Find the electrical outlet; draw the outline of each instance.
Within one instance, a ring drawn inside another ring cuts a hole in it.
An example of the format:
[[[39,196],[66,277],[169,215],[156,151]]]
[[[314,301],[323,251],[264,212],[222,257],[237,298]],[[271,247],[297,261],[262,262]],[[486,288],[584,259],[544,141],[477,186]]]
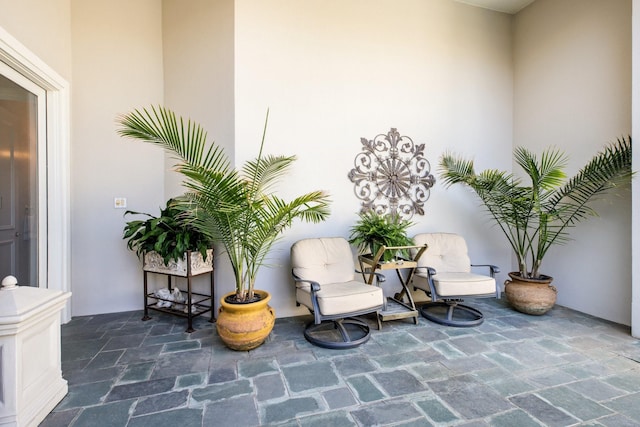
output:
[[[127,199],[123,197],[115,197],[114,200],[114,208],[119,209],[123,209],[127,207]]]

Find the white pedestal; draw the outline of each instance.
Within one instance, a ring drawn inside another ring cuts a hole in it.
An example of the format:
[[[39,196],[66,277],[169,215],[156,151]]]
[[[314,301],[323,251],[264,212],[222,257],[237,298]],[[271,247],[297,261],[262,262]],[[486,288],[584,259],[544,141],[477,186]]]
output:
[[[61,365],[60,316],[66,301],[72,294],[59,291],[26,287],[0,288],[0,427],[17,426],[37,426],[68,392],[67,381],[62,378]]]

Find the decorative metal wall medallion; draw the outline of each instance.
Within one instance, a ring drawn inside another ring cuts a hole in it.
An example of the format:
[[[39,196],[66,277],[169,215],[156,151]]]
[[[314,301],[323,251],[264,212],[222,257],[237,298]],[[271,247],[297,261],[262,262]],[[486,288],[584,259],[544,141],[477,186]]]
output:
[[[431,173],[431,165],[424,155],[425,144],[415,144],[411,138],[400,135],[396,128],[392,128],[387,134],[379,134],[372,141],[361,137],[362,151],[354,159],[354,167],[349,173],[349,178],[355,185],[354,191],[358,199],[362,200],[361,212],[372,210],[380,214],[397,214],[404,219],[411,219],[415,214],[424,215],[424,204],[430,196],[430,189],[435,183],[435,178]]]

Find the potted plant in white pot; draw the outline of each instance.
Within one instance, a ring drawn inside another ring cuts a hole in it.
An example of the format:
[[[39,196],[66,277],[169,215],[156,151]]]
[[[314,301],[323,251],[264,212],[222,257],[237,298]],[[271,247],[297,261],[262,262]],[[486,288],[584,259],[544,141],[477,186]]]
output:
[[[147,271],[171,274],[181,276],[186,276],[187,253],[190,253],[191,271],[197,273],[201,268],[211,269],[212,255],[212,243],[209,237],[196,228],[181,214],[184,210],[187,200],[180,200],[180,198],[172,198],[167,201],[165,208],[160,209],[160,214],[157,216],[147,213],[138,212],[127,210],[124,215],[136,215],[141,216],[145,218],[128,221],[123,229],[123,239],[127,240],[127,247],[136,253],[143,262],[143,268]]]
[[[592,207],[592,203],[597,197],[614,190],[629,181],[632,174],[631,165],[631,137],[610,144],[597,154],[573,177],[567,180],[564,170],[567,163],[567,155],[556,149],[545,149],[539,158],[529,150],[519,147],[514,150],[515,161],[531,180],[525,183],[518,176],[497,170],[486,170],[476,174],[473,162],[448,153],[440,158],[440,172],[445,185],[462,184],[473,190],[480,199],[488,212],[507,238],[516,256],[519,271],[509,273],[510,279],[505,284],[505,293],[510,304],[517,310],[525,313],[539,315],[546,313],[555,304],[557,291],[551,284],[553,277],[541,273],[541,267],[544,256],[553,245],[568,242],[570,228],[579,222],[597,214]]]
[[[268,292],[255,289],[256,275],[265,263],[271,247],[296,218],[311,222],[321,222],[329,216],[329,196],[321,191],[308,192],[289,202],[278,197],[272,191],[273,187],[287,171],[296,156],[263,155],[266,127],[266,122],[257,158],[248,162],[239,170],[232,168],[223,148],[207,140],[207,133],[196,123],[177,118],[175,113],[163,107],[153,107],[149,109],[137,110],[118,118],[120,135],[159,145],[173,154],[177,160],[176,170],[184,176],[184,184],[187,189],[186,197],[196,206],[189,214],[195,227],[222,245],[233,270],[235,279],[235,291],[223,296],[217,322],[218,333],[227,346],[236,350],[249,350],[262,344],[274,326],[275,314],[268,304],[271,297]]]

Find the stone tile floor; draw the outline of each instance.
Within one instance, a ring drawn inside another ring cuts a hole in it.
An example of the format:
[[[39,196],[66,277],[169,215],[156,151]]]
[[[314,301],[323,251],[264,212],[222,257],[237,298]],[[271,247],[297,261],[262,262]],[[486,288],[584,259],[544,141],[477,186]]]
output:
[[[542,318],[516,313],[499,300],[479,300],[472,303],[485,313],[486,321],[477,328],[443,327],[421,318],[418,326],[407,320],[385,322],[381,331],[374,329],[369,342],[352,350],[328,350],[309,345],[301,334],[308,317],[278,319],[268,342],[252,352],[234,352],[224,347],[215,332],[215,326],[199,318],[194,333],[184,334],[187,320],[155,312],[151,321],[141,322],[141,312],[134,312],[78,317],[62,327],[62,353],[63,375],[69,382],[69,393],[40,426],[132,426],[288,426],[519,426],[640,426],[640,341],[631,337],[629,329],[558,306]]]

